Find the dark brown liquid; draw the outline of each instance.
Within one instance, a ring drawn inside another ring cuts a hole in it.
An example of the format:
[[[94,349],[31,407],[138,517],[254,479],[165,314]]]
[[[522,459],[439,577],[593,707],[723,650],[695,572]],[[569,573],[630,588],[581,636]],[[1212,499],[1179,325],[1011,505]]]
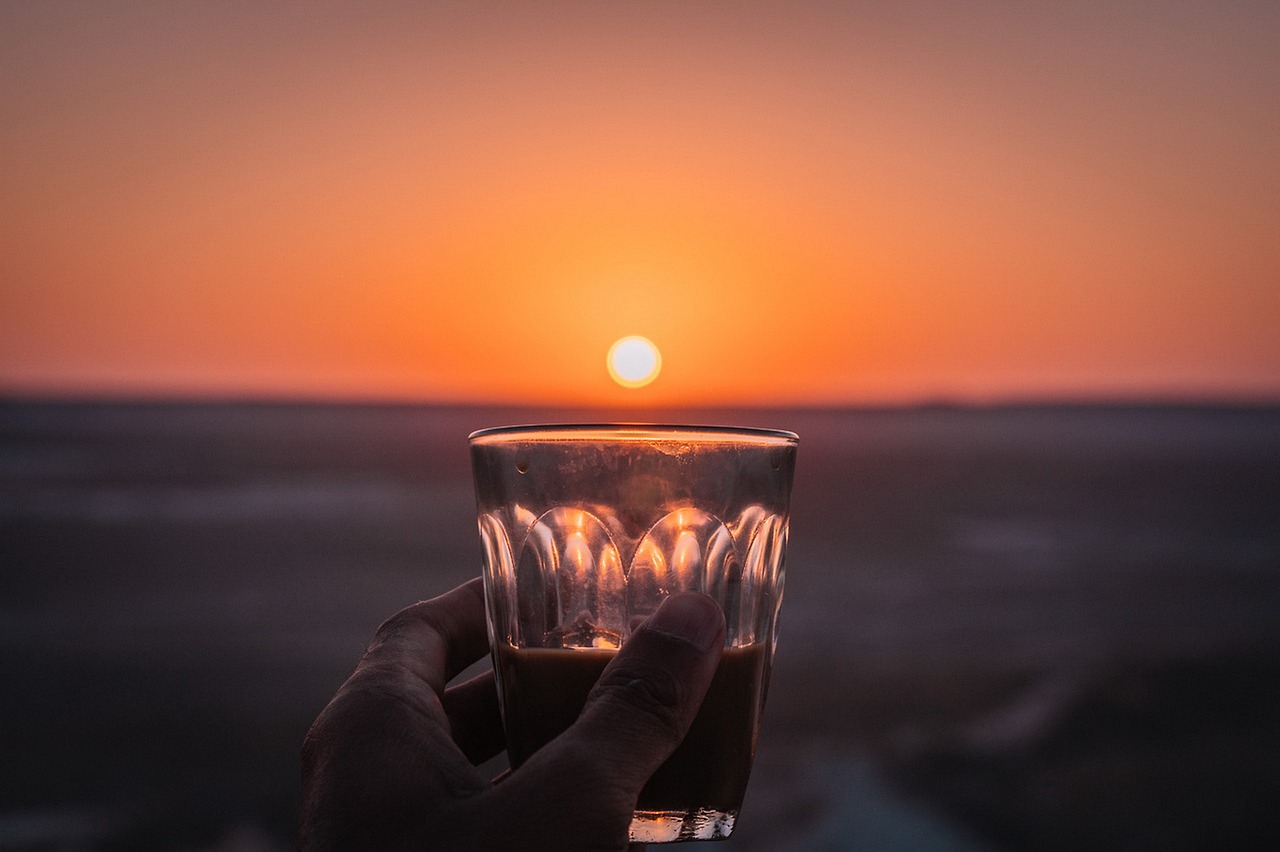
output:
[[[754,754],[765,676],[765,646],[757,645],[726,649],[700,710],[685,740],[654,774],[639,796],[636,809],[681,811],[707,808],[729,812],[740,810]],[[498,654],[503,690],[505,723],[509,756],[513,769],[576,720],[594,683],[616,652],[606,649],[573,650],[537,648],[515,648],[501,647]]]

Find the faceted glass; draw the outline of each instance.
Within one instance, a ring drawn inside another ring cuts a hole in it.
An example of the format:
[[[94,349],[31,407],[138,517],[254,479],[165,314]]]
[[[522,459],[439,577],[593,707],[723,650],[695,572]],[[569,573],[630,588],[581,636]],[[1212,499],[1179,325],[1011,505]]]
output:
[[[790,493],[798,438],[793,433],[739,428],[633,425],[502,427],[478,432],[470,437],[491,642],[513,768],[574,721],[592,685],[615,651],[669,593],[688,590],[704,592],[721,604],[728,628],[725,653],[702,708],[685,741],[642,790],[631,828],[633,842],[661,842],[728,837],[738,816],[754,752],[772,660],[783,582]]]

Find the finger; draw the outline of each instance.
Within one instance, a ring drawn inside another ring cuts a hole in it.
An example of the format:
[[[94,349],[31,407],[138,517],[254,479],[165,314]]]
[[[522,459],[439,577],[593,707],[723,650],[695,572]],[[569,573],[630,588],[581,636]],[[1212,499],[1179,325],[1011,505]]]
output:
[[[634,795],[683,739],[699,709],[723,651],[726,624],[718,605],[706,595],[687,593],[667,597],[652,617],[631,637],[603,673],[590,694],[579,720],[565,735],[598,745],[604,751],[600,758],[612,766],[615,781]]]
[[[454,742],[472,762],[478,764],[502,752],[506,747],[493,672],[489,671],[445,690],[442,702],[449,721]]]
[[[476,578],[439,597],[412,605],[398,612],[381,625],[360,664],[360,668],[392,666],[404,668],[428,684],[438,694],[442,694],[449,680],[469,665],[488,653],[482,580]]]
[[[602,674],[578,720],[568,730],[530,757],[508,780],[492,789],[493,799],[508,816],[517,818],[527,838],[555,838],[565,825],[573,825],[582,849],[625,848],[628,825],[641,787],[684,737],[705,695],[721,656],[725,633],[724,619],[715,601],[701,594],[688,593],[668,597],[655,614],[630,638]],[[566,784],[576,791],[573,796],[565,796]]]
[[[488,650],[481,590],[478,579],[435,599],[406,608],[382,624],[359,665],[312,725],[303,748],[303,792],[300,848],[401,848],[411,838],[426,836],[434,815],[430,804],[460,801],[480,794],[490,786],[452,740],[452,723],[443,705],[444,685],[455,673]]]

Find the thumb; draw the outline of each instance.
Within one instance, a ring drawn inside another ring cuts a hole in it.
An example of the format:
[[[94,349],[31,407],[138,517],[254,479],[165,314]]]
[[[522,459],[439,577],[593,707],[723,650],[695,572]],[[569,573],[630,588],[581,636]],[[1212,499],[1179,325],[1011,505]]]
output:
[[[533,755],[511,778],[493,789],[498,799],[506,802],[528,838],[573,836],[581,848],[625,848],[628,827],[641,787],[681,742],[694,720],[720,660],[725,638],[725,619],[714,599],[696,592],[669,595],[651,617],[625,643],[601,675],[576,723]]]
[[[651,775],[681,742],[696,716],[720,659],[725,637],[725,621],[719,607],[708,595],[683,593],[667,597],[655,613],[634,633],[603,673],[591,693],[578,720],[565,735],[588,742],[614,767],[615,781],[630,792],[633,799]]]

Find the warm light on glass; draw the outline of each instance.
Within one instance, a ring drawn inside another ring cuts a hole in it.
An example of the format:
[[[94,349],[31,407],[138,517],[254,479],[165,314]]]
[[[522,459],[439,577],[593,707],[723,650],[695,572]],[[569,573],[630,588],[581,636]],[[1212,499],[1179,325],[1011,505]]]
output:
[[[661,367],[661,356],[655,345],[646,338],[639,336],[629,336],[620,339],[613,344],[608,353],[607,362],[609,372],[614,381],[623,387],[632,388],[644,387],[656,379]]]

